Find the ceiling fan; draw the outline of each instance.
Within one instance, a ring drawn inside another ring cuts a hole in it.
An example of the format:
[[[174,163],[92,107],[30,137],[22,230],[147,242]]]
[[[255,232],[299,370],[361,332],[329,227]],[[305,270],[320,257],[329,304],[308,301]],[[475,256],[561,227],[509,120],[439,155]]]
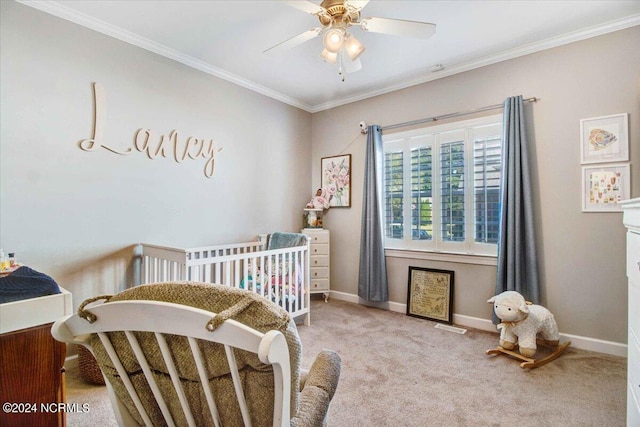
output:
[[[424,39],[431,37],[436,32],[436,25],[431,23],[376,17],[361,18],[361,11],[370,0],[325,0],[319,5],[306,0],[282,1],[290,6],[316,16],[322,26],[308,30],[276,45],[264,51],[264,53],[273,53],[287,50],[323,34],[323,50],[320,55],[324,60],[333,64],[338,64],[338,71],[344,82],[344,72],[348,73],[358,71],[362,67],[359,57],[366,47],[347,31],[351,26],[358,26],[365,31]]]

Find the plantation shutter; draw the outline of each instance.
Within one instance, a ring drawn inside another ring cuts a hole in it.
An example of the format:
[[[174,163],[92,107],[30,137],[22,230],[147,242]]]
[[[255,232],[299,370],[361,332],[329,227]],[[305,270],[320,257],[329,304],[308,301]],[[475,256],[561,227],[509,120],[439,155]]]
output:
[[[440,185],[441,207],[441,240],[451,242],[463,242],[465,239],[465,215],[464,200],[465,196],[464,175],[465,164],[464,163],[464,141],[456,141],[441,144],[440,155]]]
[[[500,198],[501,152],[501,139],[499,135],[474,140],[474,236],[475,242],[486,243],[497,243],[498,238]]]
[[[385,237],[389,238],[402,239],[404,235],[404,174],[403,151],[386,152],[384,159],[384,166],[385,226]]]
[[[432,235],[432,151],[431,147],[422,147],[411,150],[411,240],[430,240]]]

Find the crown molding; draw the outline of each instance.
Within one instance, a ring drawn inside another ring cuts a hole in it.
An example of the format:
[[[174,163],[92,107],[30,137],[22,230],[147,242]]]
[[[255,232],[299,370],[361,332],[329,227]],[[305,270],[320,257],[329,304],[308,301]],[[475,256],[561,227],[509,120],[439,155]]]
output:
[[[98,32],[173,60],[198,70],[282,102],[309,112],[313,107],[298,100],[233,74],[200,60],[148,39],[127,31],[103,21],[78,12],[55,1],[45,1],[17,0],[17,2],[80,25]]]
[[[16,0],[17,2],[83,26],[141,48],[184,64],[188,66],[284,103],[311,113],[318,112],[392,92],[475,69],[586,39],[640,25],[640,13],[599,25],[553,37],[539,42],[532,43],[484,57],[467,59],[455,64],[444,64],[444,69],[415,79],[411,79],[398,84],[390,82],[380,84],[380,89],[364,91],[358,94],[315,105],[311,105],[233,74],[200,60],[160,44],[74,10],[54,1]]]
[[[565,34],[500,52],[496,54],[483,57],[466,60],[456,64],[443,64],[445,69],[415,79],[411,79],[398,84],[381,84],[382,88],[377,90],[364,92],[351,96],[312,106],[310,113],[314,113],[403,89],[435,80],[512,59],[594,37],[640,25],[640,13],[620,19],[608,22],[604,24]]]

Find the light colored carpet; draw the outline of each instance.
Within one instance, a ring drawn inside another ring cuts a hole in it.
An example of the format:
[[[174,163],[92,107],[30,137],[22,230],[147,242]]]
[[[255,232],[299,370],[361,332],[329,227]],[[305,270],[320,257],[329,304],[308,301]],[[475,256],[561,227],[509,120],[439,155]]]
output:
[[[329,426],[512,426],[624,426],[626,415],[626,358],[569,348],[559,359],[537,369],[523,370],[515,360],[502,356],[486,356],[485,351],[498,343],[498,335],[469,329],[464,335],[434,328],[435,322],[335,300],[327,302],[313,299],[312,304],[312,327],[298,326],[304,349],[304,366],[309,367],[318,352],[325,347],[341,354],[343,365],[339,386],[329,411]],[[89,413],[68,414],[67,426],[116,425],[104,386],[87,385],[79,376],[76,365],[67,366],[67,403],[89,403]]]

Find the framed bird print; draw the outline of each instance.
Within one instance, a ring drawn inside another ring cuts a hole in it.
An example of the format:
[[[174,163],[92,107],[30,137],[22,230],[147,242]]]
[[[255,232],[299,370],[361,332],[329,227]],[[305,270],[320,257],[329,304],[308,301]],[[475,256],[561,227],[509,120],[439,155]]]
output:
[[[623,162],[629,160],[628,123],[628,113],[619,114],[585,119],[580,120],[581,136],[581,164],[613,162]]]

